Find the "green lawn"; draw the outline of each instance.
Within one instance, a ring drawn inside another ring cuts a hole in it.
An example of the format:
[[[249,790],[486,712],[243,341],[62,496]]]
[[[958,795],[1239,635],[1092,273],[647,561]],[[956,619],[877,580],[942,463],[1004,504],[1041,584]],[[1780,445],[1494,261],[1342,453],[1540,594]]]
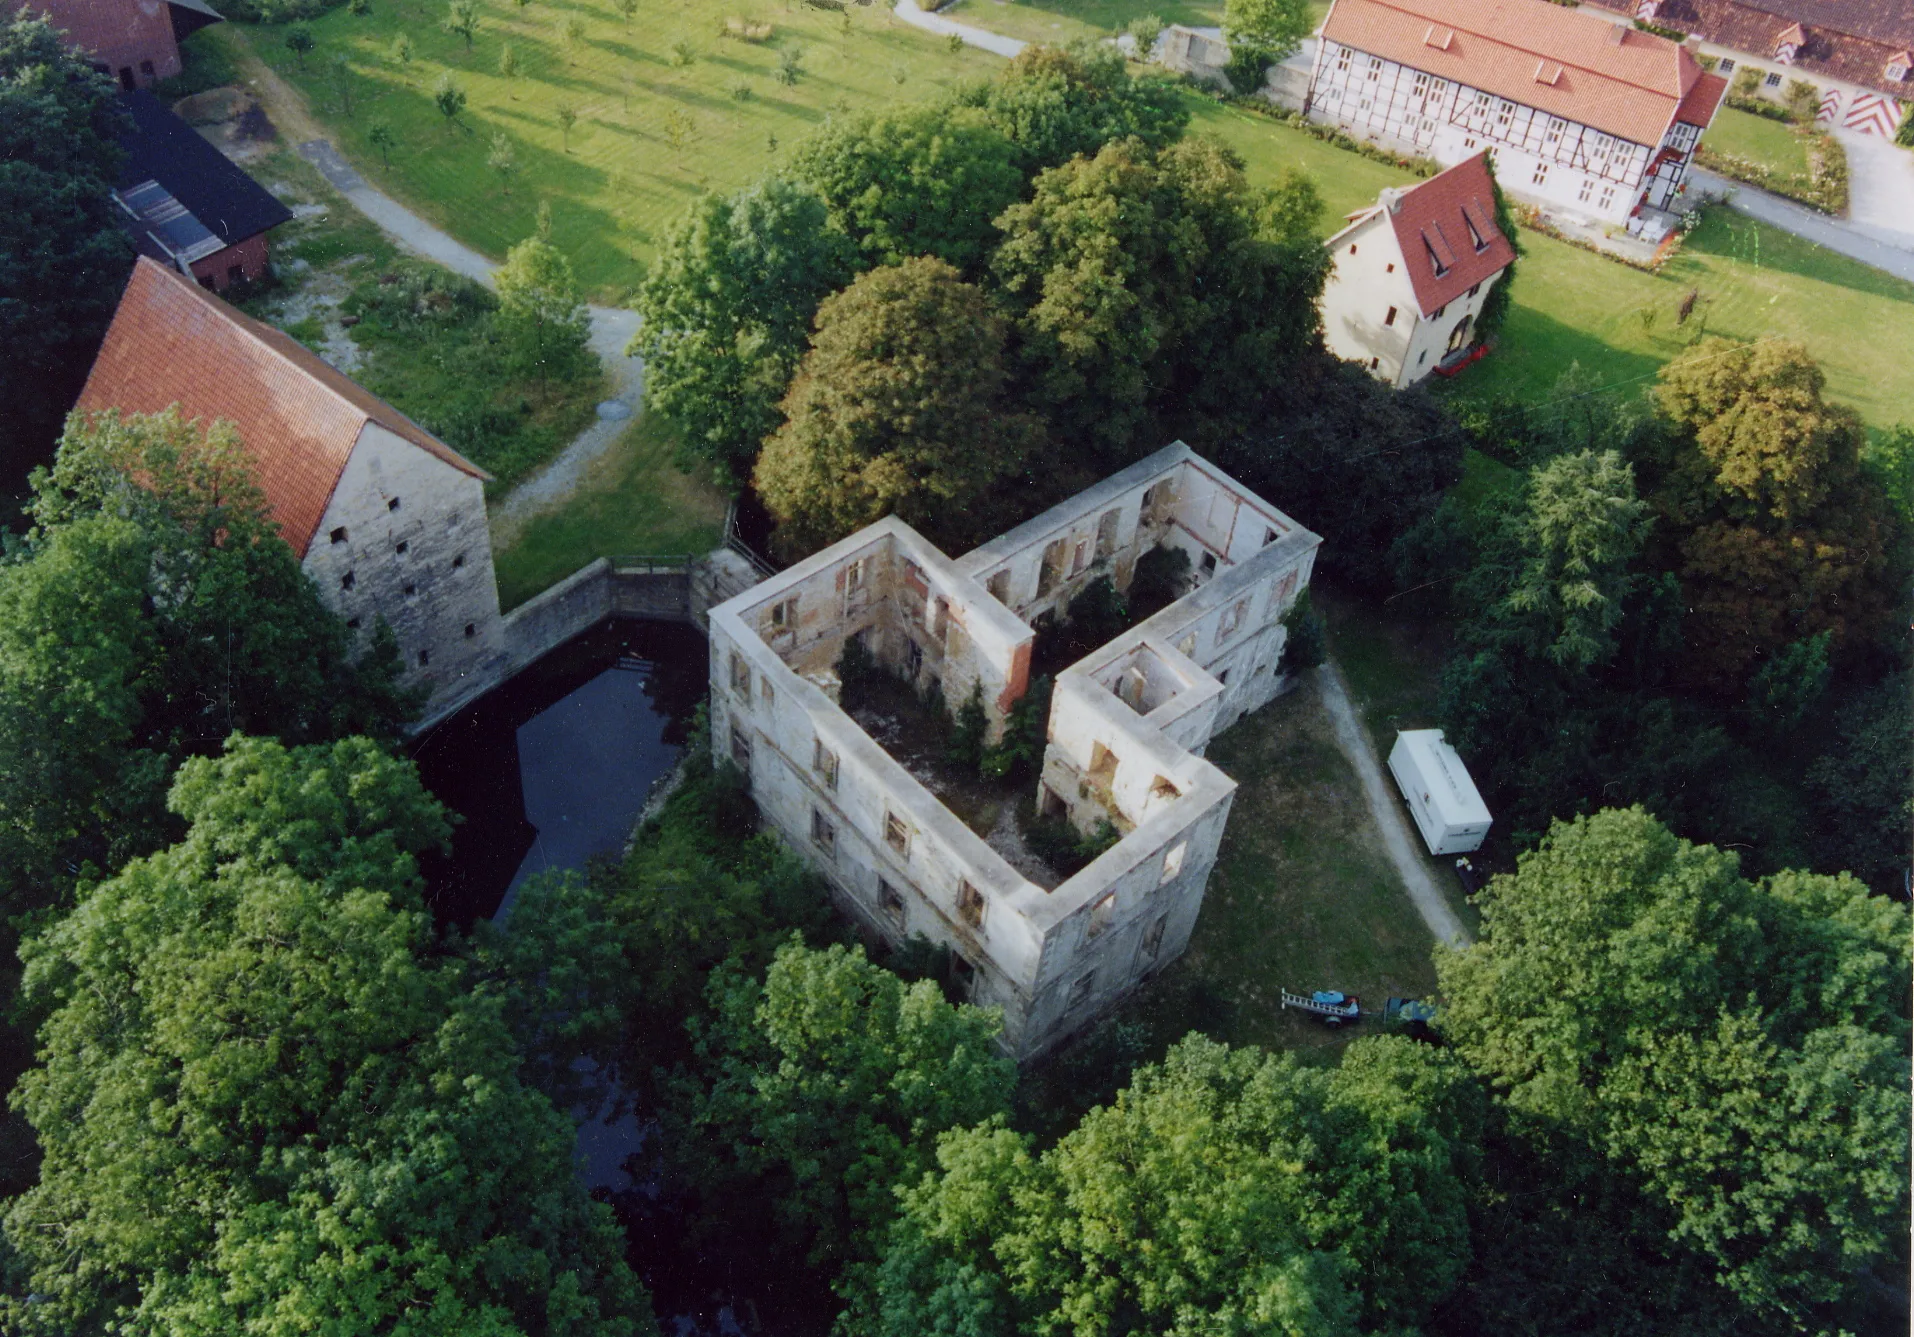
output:
[[[1706,145],[1721,152],[1736,155],[1764,165],[1779,173],[1808,175],[1809,169],[1803,138],[1786,124],[1725,106],[1720,111],[1704,137]]]
[[[1420,996],[1434,989],[1431,936],[1397,880],[1368,817],[1359,781],[1339,752],[1312,679],[1214,740],[1206,756],[1240,785],[1189,952],[1116,1014],[1149,1028],[1151,1058],[1193,1028],[1230,1042],[1304,1051],[1336,1048],[1358,1030],[1325,1028],[1317,1019],[1280,1009],[1280,990],[1343,989],[1379,1009],[1388,996]]]
[[[1022,40],[1055,44],[1106,38],[1122,31],[1135,19],[1151,15],[1163,23],[1201,28],[1220,27],[1224,8],[1223,0],[1031,0],[1026,4],[1010,0],[961,0],[939,11],[944,16]],[[1310,0],[1311,24],[1319,26],[1329,8],[1327,0]]]
[[[591,291],[610,299],[632,287],[666,229],[700,193],[740,188],[761,176],[833,113],[935,97],[960,81],[989,74],[1002,62],[973,49],[952,53],[945,42],[899,23],[885,5],[852,6],[843,13],[759,0],[668,0],[643,6],[628,32],[608,0],[538,0],[521,8],[507,0],[480,0],[481,23],[472,48],[438,26],[447,6],[437,0],[373,0],[369,16],[355,16],[342,6],[310,24],[316,47],[302,63],[284,46],[285,27],[225,25],[301,91],[359,171],[473,247],[495,258],[531,232],[539,203],[552,205],[554,237]],[[469,99],[460,124],[450,126],[433,106],[433,88],[448,73]],[[771,24],[773,36],[760,44],[720,37],[728,16]],[[508,141],[518,169],[508,188],[488,165],[493,138]],[[375,123],[391,128],[399,140],[387,167],[366,136]],[[801,69],[794,86],[779,82],[780,60],[795,51]],[[514,80],[499,74],[501,48],[509,42],[520,68]],[[566,105],[578,114],[567,145],[557,114]],[[568,47],[564,27],[574,19],[583,24],[583,39]],[[393,53],[401,32],[413,43],[409,63]],[[690,63],[674,64],[673,48],[681,43]]]
[[[677,438],[658,415],[642,415],[614,448],[596,463],[569,500],[517,527],[494,525],[494,559],[501,606],[508,610],[601,556],[705,553],[721,539],[727,500],[713,488],[679,471],[672,462]]]

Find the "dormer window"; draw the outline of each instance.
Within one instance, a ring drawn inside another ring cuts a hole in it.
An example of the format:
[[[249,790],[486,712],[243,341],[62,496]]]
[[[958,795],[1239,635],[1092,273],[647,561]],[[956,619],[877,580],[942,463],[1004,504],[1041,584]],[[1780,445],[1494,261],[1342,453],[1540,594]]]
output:
[[[1434,273],[1438,278],[1447,273],[1448,268],[1437,255],[1433,247],[1425,239],[1425,250]]]
[[[1907,80],[1911,68],[1914,68],[1914,54],[1907,51],[1900,51],[1890,58],[1884,69],[1884,76],[1887,81],[1900,82]]]
[[[1477,228],[1473,219],[1464,212],[1464,219],[1471,241],[1474,250],[1479,253],[1486,249],[1488,244]]]

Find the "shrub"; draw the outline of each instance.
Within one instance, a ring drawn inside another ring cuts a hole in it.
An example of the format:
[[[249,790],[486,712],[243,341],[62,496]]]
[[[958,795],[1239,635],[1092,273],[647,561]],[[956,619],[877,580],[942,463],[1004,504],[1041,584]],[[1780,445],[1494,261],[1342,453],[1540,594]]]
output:
[[[1306,588],[1282,620],[1288,635],[1282,659],[1282,667],[1288,673],[1320,665],[1326,657],[1326,640],[1325,629],[1321,616],[1314,608],[1309,592]]]
[[[1140,617],[1147,617],[1180,597],[1187,586],[1191,564],[1188,551],[1168,545],[1162,545],[1149,550],[1137,559],[1128,593],[1129,599]]]
[[[1127,26],[1126,30],[1135,44],[1135,58],[1140,61],[1148,61],[1152,59],[1154,47],[1165,26],[1161,18],[1154,14],[1146,14],[1133,19]]]
[[[980,768],[983,759],[988,723],[987,715],[983,703],[981,685],[974,683],[970,694],[954,714],[947,746],[947,754],[952,764],[971,769]]]

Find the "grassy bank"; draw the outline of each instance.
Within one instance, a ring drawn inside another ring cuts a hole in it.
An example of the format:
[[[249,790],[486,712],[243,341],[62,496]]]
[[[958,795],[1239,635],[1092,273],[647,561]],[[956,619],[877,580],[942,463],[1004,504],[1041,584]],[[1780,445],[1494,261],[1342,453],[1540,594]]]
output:
[[[285,46],[287,27],[230,25],[214,40],[246,42],[300,92],[362,173],[461,240],[496,259],[531,231],[539,203],[552,205],[554,239],[571,257],[583,283],[611,300],[634,284],[665,230],[700,193],[739,188],[760,177],[831,114],[935,97],[956,83],[997,69],[999,58],[949,45],[898,22],[886,6],[851,6],[840,14],[795,3],[743,8],[727,0],[682,0],[640,8],[629,26],[609,4],[557,0],[518,6],[487,0],[472,42],[440,29],[446,6],[433,0],[375,0],[363,17],[341,7],[308,25],[315,46],[302,60]],[[467,98],[462,116],[450,123],[434,105],[435,88],[448,75]],[[727,19],[751,19],[771,29],[762,41],[724,38]],[[508,182],[487,166],[501,135],[517,168]],[[373,126],[384,126],[397,142],[385,156],[371,139]],[[501,53],[509,45],[517,71],[501,73]],[[559,114],[568,107],[577,118],[567,135]],[[793,83],[780,73],[795,61]]]

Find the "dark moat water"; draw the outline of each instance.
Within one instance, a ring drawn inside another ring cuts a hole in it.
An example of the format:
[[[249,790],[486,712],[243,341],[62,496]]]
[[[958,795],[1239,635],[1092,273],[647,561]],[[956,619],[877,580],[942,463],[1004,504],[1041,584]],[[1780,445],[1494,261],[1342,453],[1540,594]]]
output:
[[[423,867],[431,906],[441,920],[465,926],[508,910],[512,894],[525,878],[546,870],[582,869],[592,857],[618,854],[655,783],[672,769],[681,754],[690,712],[705,691],[707,654],[703,635],[685,624],[617,620],[601,624],[560,647],[419,739],[411,751],[427,787],[459,817],[449,857],[429,857]]]

